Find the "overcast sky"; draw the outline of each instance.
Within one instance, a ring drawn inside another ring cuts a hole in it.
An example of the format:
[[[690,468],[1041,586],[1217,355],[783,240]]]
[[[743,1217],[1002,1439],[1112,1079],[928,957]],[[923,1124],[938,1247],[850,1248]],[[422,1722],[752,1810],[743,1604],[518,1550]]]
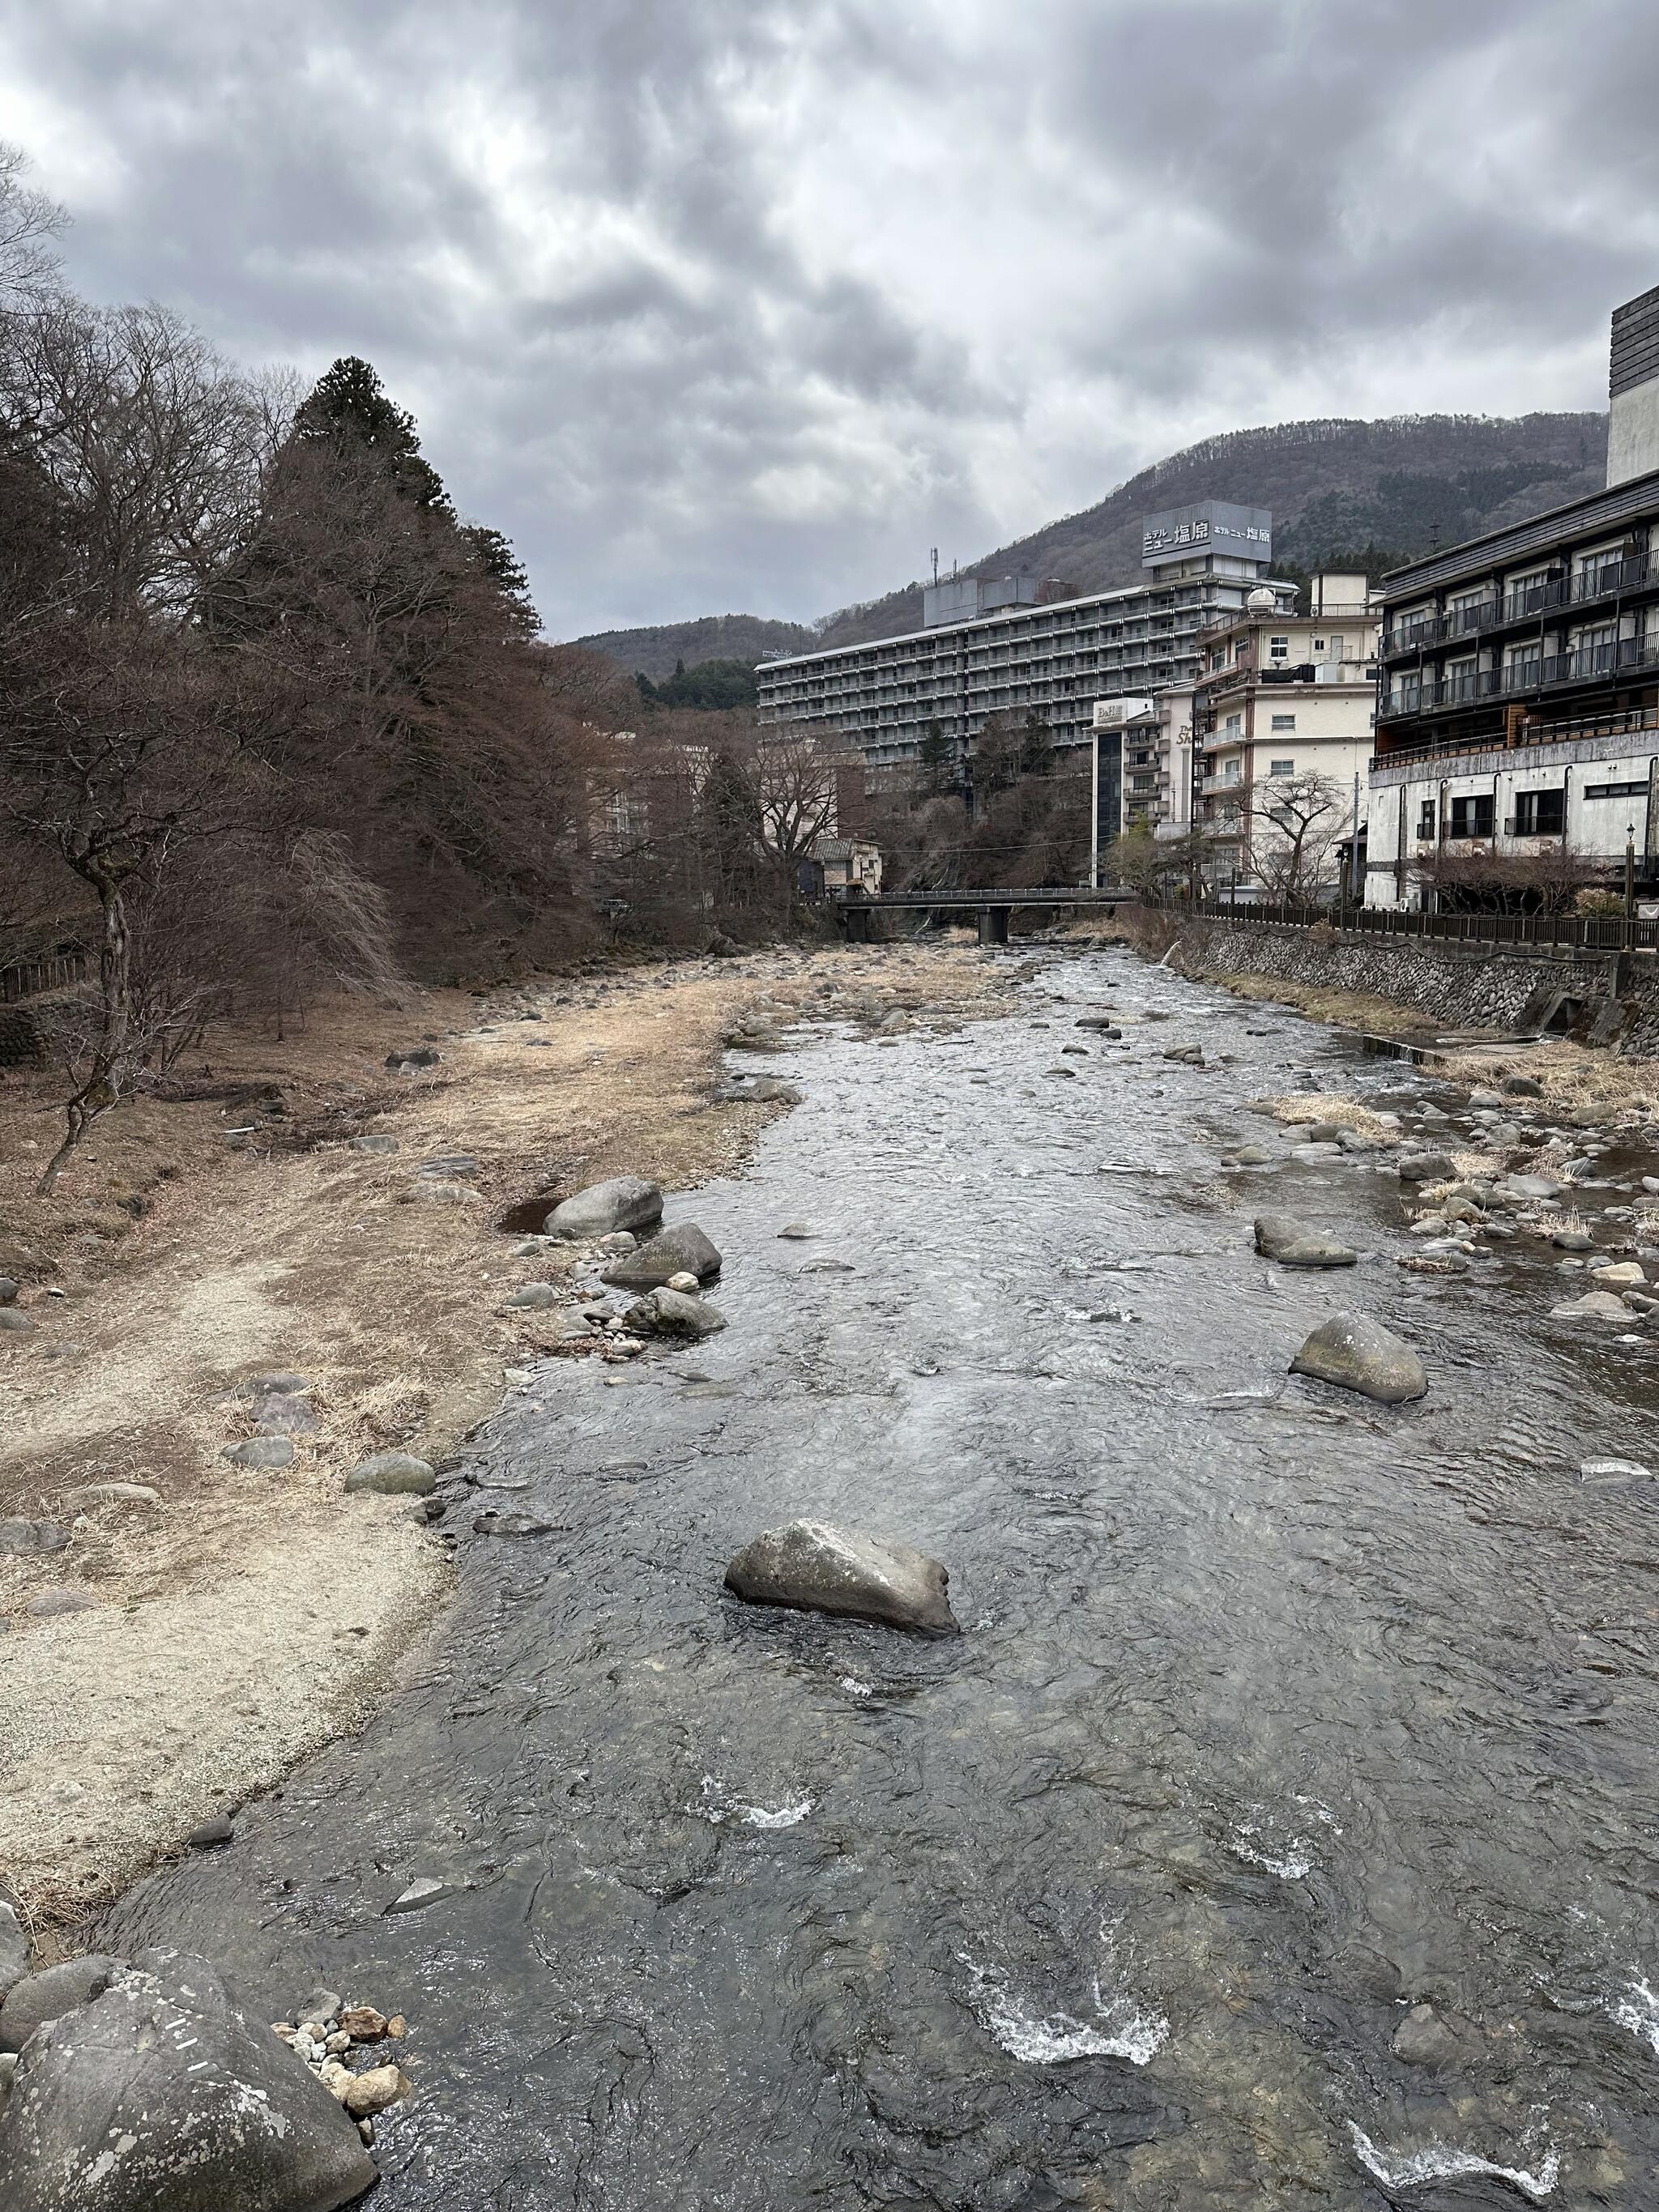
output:
[[[1307,416],[1460,410],[1498,413],[1604,405],[1607,311],[1659,277],[1659,13],[1653,0],[0,0],[0,132],[34,156],[35,179],[72,208],[67,272],[90,297],[164,300],[235,355],[319,371],[341,352],[364,354],[409,407],[460,509],[514,538],[550,635],[733,610],[805,618],[921,574],[930,545],[963,560],[1098,497],[1143,465],[1212,432]]]

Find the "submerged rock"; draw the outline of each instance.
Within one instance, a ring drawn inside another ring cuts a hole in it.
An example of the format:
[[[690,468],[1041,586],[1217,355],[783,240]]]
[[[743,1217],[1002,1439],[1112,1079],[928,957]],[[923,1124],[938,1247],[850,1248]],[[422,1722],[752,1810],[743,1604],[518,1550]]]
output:
[[[1575,1300],[1560,1303],[1551,1308],[1551,1317],[1572,1320],[1596,1320],[1627,1324],[1632,1321],[1632,1311],[1619,1297],[1607,1291],[1595,1291],[1588,1293]]]
[[[1428,2003],[1413,2004],[1396,2029],[1390,2043],[1395,2054],[1405,2063],[1417,2067],[1438,2067],[1455,2062],[1461,2054],[1457,2037]]]
[[[1382,1324],[1361,1314],[1332,1316],[1310,1334],[1291,1364],[1291,1371],[1363,1395],[1382,1404],[1398,1404],[1424,1397],[1429,1387],[1421,1361],[1415,1351]]]
[[[618,1230],[636,1231],[660,1221],[663,1202],[661,1191],[656,1183],[635,1176],[622,1176],[589,1186],[551,1210],[544,1224],[544,1233],[566,1241],[590,1241]]]
[[[222,2212],[232,2205],[264,2212],[333,2212],[371,2189],[378,2177],[352,2119],[288,2045],[241,2012],[207,1961],[180,1953],[146,1951],[103,1993],[33,2037],[20,2057],[11,2092],[0,2109],[0,2201],[9,2212]]]
[[[1255,1249],[1263,1256],[1286,1266],[1313,1268],[1348,1267],[1356,1264],[1358,1253],[1331,1237],[1310,1229],[1285,1215],[1258,1216],[1254,1224]]]
[[[758,1536],[732,1559],[725,1575],[727,1588],[746,1601],[856,1617],[935,1634],[957,1632],[958,1626],[948,1601],[948,1574],[942,1565],[916,1549],[814,1521],[801,1520]]]
[[[648,1289],[667,1285],[678,1275],[687,1274],[702,1282],[720,1273],[721,1253],[696,1224],[686,1223],[661,1231],[634,1252],[618,1258],[602,1272],[603,1281],[624,1288]]]

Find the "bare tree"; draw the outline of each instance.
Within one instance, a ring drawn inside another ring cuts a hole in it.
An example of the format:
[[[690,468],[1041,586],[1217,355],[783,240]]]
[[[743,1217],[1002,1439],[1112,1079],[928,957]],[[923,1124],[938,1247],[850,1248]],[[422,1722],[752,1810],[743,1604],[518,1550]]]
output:
[[[1345,799],[1340,787],[1333,779],[1310,769],[1287,776],[1268,778],[1256,784],[1246,827],[1249,867],[1272,898],[1291,903],[1310,903],[1333,882],[1332,857],[1343,824]]]
[[[31,162],[17,146],[0,140],[0,315],[36,307],[56,288],[60,264],[54,243],[70,222],[66,210],[26,182]]]
[[[1472,912],[1569,913],[1584,890],[1608,878],[1607,864],[1598,866],[1563,839],[1540,843],[1529,850],[1504,852],[1471,840],[1445,846],[1419,859],[1413,870],[1419,881],[1448,909]]]

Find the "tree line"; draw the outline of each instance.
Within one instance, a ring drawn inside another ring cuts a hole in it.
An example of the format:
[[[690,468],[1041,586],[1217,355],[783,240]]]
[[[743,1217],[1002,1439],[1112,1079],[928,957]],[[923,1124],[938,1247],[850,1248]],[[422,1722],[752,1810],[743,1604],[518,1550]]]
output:
[[[802,860],[836,817],[840,772],[807,747],[761,753],[751,709],[740,700],[701,711],[650,698],[599,653],[545,643],[522,567],[500,532],[463,516],[421,447],[416,424],[364,360],[342,357],[313,386],[230,363],[164,307],[95,307],[64,285],[57,246],[64,214],[29,186],[23,156],[0,147],[0,965],[48,935],[76,934],[96,975],[55,1012],[67,1074],[64,1138],[46,1185],[96,1119],[141,1086],[165,1087],[211,1017],[229,1011],[280,1027],[319,992],[483,981],[577,952],[608,932],[675,945],[772,929],[793,912]]]

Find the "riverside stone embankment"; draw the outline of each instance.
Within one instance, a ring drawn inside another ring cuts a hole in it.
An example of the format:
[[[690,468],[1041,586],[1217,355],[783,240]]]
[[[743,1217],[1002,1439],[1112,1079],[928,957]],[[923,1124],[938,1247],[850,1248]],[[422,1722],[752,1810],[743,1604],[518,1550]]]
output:
[[[1659,1054],[1659,957],[1570,949],[1501,950],[1482,945],[1298,926],[1199,918],[1180,923],[1174,963],[1188,974],[1227,982],[1246,975],[1275,979],[1305,988],[1381,1000],[1419,1013],[1437,1028],[1489,1030],[1507,1034],[1525,1024],[1529,1008],[1545,1006],[1559,994],[1589,1019],[1615,1000],[1620,1003],[1616,1034],[1626,1050],[1643,1056]]]

